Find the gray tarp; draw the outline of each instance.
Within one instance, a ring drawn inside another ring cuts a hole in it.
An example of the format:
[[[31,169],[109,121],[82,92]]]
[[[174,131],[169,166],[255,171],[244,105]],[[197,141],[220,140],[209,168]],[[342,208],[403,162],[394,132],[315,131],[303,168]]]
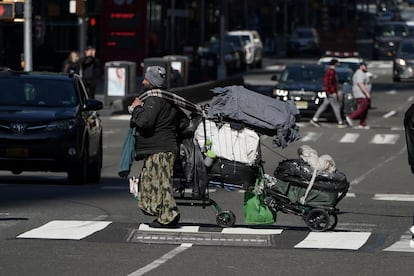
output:
[[[262,130],[264,134],[269,134],[273,135],[273,146],[285,148],[290,143],[299,139],[299,128],[296,124],[296,117],[299,113],[293,101],[283,101],[268,97],[247,89],[242,86],[235,86],[218,87],[211,90],[215,95],[211,101],[208,113],[208,117],[214,119],[220,118],[229,119],[241,122],[258,132]]]

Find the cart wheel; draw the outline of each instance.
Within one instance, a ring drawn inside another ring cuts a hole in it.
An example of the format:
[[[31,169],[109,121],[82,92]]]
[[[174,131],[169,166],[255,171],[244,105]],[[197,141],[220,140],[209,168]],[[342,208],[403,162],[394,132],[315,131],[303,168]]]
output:
[[[338,220],[337,215],[335,214],[331,214],[330,216],[329,214],[330,221],[329,226],[327,230],[329,230],[329,231],[334,229],[336,227]]]
[[[226,227],[230,227],[234,225],[236,221],[236,217],[234,213],[231,211],[222,211],[222,212],[217,214],[216,217],[216,221],[218,226],[225,228]]]
[[[315,208],[317,209],[312,209],[306,216],[304,219],[306,224],[311,231],[320,232],[322,232],[328,230],[331,225],[331,220],[329,215],[327,211],[321,209]]]

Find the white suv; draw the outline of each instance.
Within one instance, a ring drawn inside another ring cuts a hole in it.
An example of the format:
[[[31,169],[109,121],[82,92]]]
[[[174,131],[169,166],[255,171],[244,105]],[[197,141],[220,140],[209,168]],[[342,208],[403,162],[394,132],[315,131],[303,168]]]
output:
[[[227,34],[241,37],[245,44],[246,54],[246,63],[251,67],[258,67],[258,68],[262,67],[263,53],[263,44],[260,36],[257,31],[251,30],[239,30],[235,31],[231,31]]]

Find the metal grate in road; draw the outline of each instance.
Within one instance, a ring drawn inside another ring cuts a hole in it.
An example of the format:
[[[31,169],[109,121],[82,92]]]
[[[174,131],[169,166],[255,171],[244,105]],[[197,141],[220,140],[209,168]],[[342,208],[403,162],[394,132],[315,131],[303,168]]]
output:
[[[268,247],[272,246],[272,235],[257,235],[229,234],[225,234],[218,232],[201,232],[195,233],[173,232],[153,232],[133,230],[128,240],[129,242],[144,243],[171,244],[175,244],[190,243],[196,245],[242,246]]]

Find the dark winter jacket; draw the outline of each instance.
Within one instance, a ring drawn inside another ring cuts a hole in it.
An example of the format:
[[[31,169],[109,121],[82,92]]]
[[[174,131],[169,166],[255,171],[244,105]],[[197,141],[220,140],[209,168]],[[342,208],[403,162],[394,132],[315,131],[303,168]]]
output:
[[[170,151],[176,154],[178,153],[179,134],[184,128],[188,126],[189,122],[188,118],[184,112],[178,107],[165,99],[158,97],[148,97],[144,102],[143,106],[139,106],[134,109],[131,119],[131,127],[136,127],[136,159],[140,159],[150,154],[161,152],[166,152]]]
[[[96,79],[100,75],[99,68],[99,64],[98,60],[94,57],[90,56],[87,56],[82,59],[82,64],[83,76],[84,80],[86,80],[91,81]]]

